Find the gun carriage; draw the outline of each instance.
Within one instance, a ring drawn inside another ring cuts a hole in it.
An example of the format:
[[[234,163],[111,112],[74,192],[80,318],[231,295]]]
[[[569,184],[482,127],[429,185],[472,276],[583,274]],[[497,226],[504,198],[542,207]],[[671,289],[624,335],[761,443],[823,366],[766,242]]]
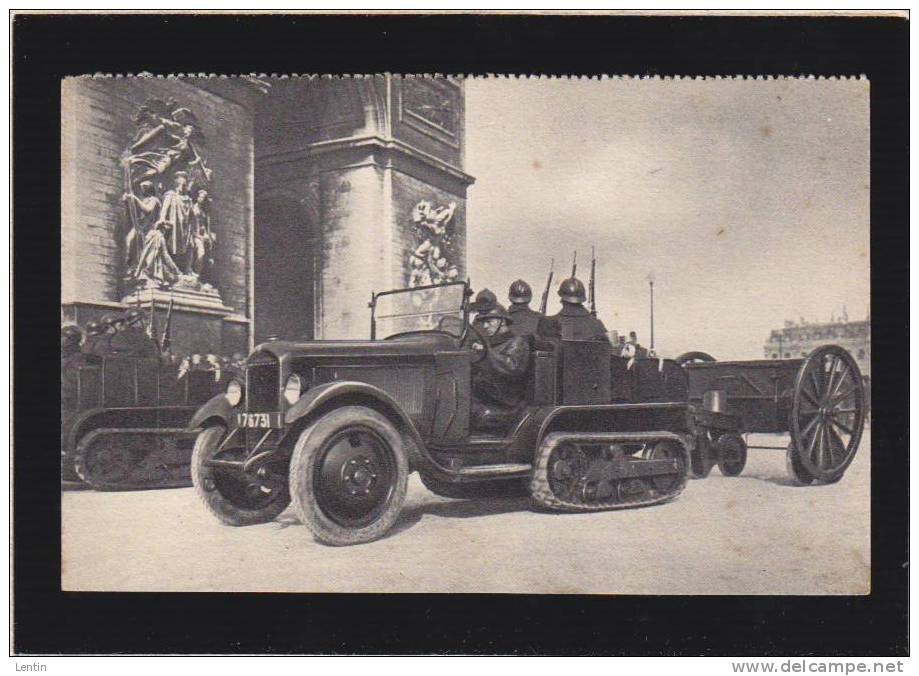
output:
[[[698,477],[706,477],[716,462],[724,475],[736,476],[743,470],[748,448],[742,435],[749,433],[789,434],[789,444],[781,447],[761,446],[755,448],[775,448],[786,451],[786,462],[789,473],[800,484],[838,482],[854,458],[861,438],[866,415],[866,388],[857,364],[849,352],[835,344],[818,347],[803,359],[736,361],[717,362],[707,353],[692,352],[678,358],[687,374],[689,404],[696,443],[692,453],[692,473]]]

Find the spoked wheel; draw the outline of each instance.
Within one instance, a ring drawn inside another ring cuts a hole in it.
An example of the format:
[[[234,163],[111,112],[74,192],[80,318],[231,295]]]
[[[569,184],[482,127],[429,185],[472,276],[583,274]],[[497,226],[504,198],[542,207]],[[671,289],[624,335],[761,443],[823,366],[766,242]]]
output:
[[[197,438],[192,456],[192,479],[195,490],[209,511],[222,522],[234,526],[244,526],[272,521],[289,505],[290,499],[285,477],[281,467],[264,466],[258,473],[246,473],[241,470],[209,465],[210,460],[241,461],[245,459],[245,449],[235,446],[224,448],[219,447],[227,431],[221,426],[213,426],[202,431]]]
[[[295,447],[290,468],[290,483],[294,506],[302,522],[310,528],[316,538],[323,543],[338,546],[369,542],[383,536],[397,519],[405,499],[409,471],[401,437],[390,421],[374,410],[358,406],[347,406],[329,412],[302,433]]]
[[[807,357],[798,372],[794,393],[790,424],[792,443],[801,467],[813,478],[826,483],[838,481],[854,458],[862,434],[865,417],[865,395],[863,382],[858,366],[850,354],[841,347],[830,345],[818,348]]]
[[[722,434],[718,439],[716,446],[718,454],[718,466],[721,473],[727,477],[735,477],[741,474],[745,466],[747,459],[747,445],[743,438],[738,434]]]
[[[562,443],[553,450],[548,461],[548,475],[549,485],[553,493],[564,501],[574,499],[585,487],[582,480],[588,469],[588,459],[583,450],[573,443]]]
[[[714,357],[707,353],[699,351],[692,351],[679,355],[674,361],[680,366],[693,363],[707,363],[717,361]]]

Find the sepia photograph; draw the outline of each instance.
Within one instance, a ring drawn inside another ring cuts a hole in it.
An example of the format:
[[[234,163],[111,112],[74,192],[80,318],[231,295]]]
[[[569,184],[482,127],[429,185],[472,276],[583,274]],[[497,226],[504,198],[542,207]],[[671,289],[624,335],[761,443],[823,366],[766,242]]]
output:
[[[714,656],[726,673],[779,669],[776,657],[800,656],[786,671],[820,671],[825,659],[907,655],[909,474],[908,407],[908,12],[370,11],[146,10],[11,12],[10,657],[18,671],[68,665],[68,656],[492,655],[649,657]],[[60,372],[46,357],[60,328]]]
[[[396,74],[371,76],[71,77],[61,81],[62,589],[74,591],[451,592],[637,594],[867,594],[870,590],[870,486],[869,81],[864,78],[656,78],[442,77]]]

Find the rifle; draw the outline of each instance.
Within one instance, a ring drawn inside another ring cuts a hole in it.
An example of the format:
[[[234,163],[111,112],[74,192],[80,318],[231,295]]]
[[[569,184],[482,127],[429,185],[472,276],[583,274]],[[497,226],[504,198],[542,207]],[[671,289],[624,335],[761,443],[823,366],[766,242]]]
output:
[[[146,335],[159,349],[159,344],[156,337],[156,299],[153,291],[151,289],[150,296],[151,303],[150,306],[150,315],[149,320],[146,325]],[[138,289],[138,295],[141,293]]]
[[[165,352],[171,348],[171,318],[174,302],[174,296],[170,295],[170,301],[168,307],[163,331],[159,345],[160,345],[160,351]]]
[[[545,289],[542,295],[540,307],[540,314],[546,315],[548,299],[553,278],[554,270],[554,258],[552,258],[550,264],[550,272],[549,272]]]
[[[571,277],[574,278],[576,277],[577,263],[577,251],[575,250],[573,254],[572,270]]]
[[[589,307],[592,315],[596,316],[595,295],[595,271],[596,263],[594,247],[592,245],[592,255],[588,291]]]

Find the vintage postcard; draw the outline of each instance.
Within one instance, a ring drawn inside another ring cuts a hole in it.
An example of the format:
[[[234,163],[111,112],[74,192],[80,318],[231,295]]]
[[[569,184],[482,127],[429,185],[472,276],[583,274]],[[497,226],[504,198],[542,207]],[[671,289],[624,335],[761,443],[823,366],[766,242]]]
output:
[[[384,73],[364,76],[73,76],[61,80],[61,586],[64,591],[377,592],[863,595],[870,590],[871,377],[869,247],[869,78],[444,77]]]

